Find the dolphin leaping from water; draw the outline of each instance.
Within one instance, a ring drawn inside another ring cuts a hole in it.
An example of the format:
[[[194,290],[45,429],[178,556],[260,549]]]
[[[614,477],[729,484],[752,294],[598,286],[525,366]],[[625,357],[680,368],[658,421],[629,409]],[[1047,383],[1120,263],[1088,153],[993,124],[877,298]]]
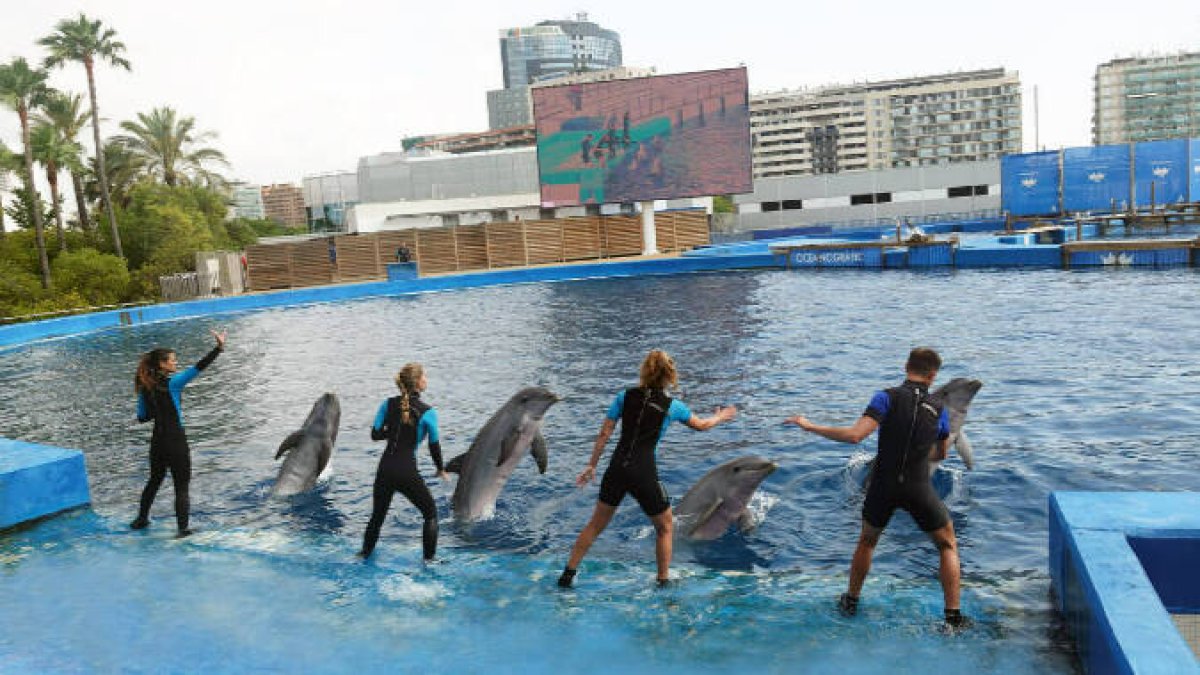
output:
[[[687,492],[674,510],[681,525],[675,531],[692,540],[711,540],[721,537],[736,521],[743,532],[753,529],[755,524],[747,505],[761,482],[778,468],[775,463],[757,456],[752,456],[732,460],[709,471]]]
[[[301,428],[287,437],[281,444],[275,456],[276,460],[287,454],[271,492],[272,496],[285,497],[307,491],[313,487],[322,473],[328,468],[340,421],[340,406],[337,396],[332,393],[326,393],[317,400]]]
[[[940,399],[948,413],[950,428],[949,444],[955,448],[968,470],[972,470],[974,466],[973,450],[970,441],[963,430],[963,426],[970,403],[983,385],[980,380],[965,378],[955,378],[932,392],[931,397]]]
[[[489,517],[492,513],[499,494],[517,464],[528,451],[533,455],[540,473],[545,473],[548,462],[547,445],[540,432],[545,412],[561,399],[545,387],[527,387],[517,392],[482,427],[467,452],[451,460],[446,466],[446,471],[459,474],[459,479],[452,498],[453,513],[461,521],[471,521]]]

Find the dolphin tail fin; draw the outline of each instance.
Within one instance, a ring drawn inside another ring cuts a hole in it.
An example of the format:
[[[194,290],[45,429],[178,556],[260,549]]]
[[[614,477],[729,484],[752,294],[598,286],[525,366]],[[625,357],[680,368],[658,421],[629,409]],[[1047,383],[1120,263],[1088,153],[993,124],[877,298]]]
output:
[[[748,508],[743,510],[738,519],[738,524],[739,530],[743,533],[747,533],[751,532],[757,528],[758,523]]]
[[[968,470],[973,470],[974,466],[973,447],[965,432],[960,431],[955,443],[955,447],[961,458]]]
[[[531,444],[531,452],[536,462],[540,474],[545,474],[548,467],[548,451],[545,439],[539,431],[534,437]]]
[[[289,435],[281,444],[274,458],[277,460],[290,450],[296,447],[299,443],[303,435],[301,431],[296,431]]]
[[[459,455],[452,459],[444,466],[444,470],[449,473],[461,474],[462,469],[465,461],[466,453]]]

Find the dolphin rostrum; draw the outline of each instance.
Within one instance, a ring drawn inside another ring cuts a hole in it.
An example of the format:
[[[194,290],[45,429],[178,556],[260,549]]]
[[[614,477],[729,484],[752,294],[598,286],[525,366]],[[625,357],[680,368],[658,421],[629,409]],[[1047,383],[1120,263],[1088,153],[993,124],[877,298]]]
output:
[[[743,532],[754,528],[755,524],[747,506],[756,489],[764,479],[778,468],[775,463],[757,456],[749,456],[729,461],[709,471],[687,492],[674,510],[681,525],[676,531],[693,540],[711,540],[721,537],[736,520]]]
[[[517,392],[481,428],[467,452],[451,460],[446,467],[446,471],[458,473],[459,477],[452,499],[454,514],[461,521],[474,521],[491,515],[499,494],[518,463],[527,452],[532,452],[540,473],[546,472],[548,459],[546,443],[540,432],[546,410],[561,399],[545,387],[526,387]]]
[[[940,398],[948,413],[950,428],[949,444],[955,448],[967,469],[972,470],[974,466],[973,450],[970,442],[962,428],[971,401],[983,385],[980,380],[965,378],[954,378],[933,392],[930,398]]]
[[[275,456],[276,460],[287,454],[271,492],[273,496],[286,497],[310,490],[329,464],[338,431],[340,416],[340,406],[337,396],[332,393],[325,393],[317,400],[301,428],[287,437],[281,444]]]

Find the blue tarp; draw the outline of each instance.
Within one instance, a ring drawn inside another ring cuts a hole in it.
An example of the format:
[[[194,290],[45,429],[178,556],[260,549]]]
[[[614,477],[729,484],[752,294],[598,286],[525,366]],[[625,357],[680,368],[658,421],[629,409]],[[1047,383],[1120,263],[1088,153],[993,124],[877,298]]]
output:
[[[1066,211],[1073,212],[1090,211],[1105,212],[1128,209],[1130,194],[1130,146],[1125,144],[1100,146],[1068,148],[1063,151],[1063,206]]]
[[[1189,163],[1188,143],[1186,139],[1141,142],[1135,145],[1135,162],[1136,206],[1144,206],[1174,204],[1188,201],[1188,174],[1192,172]],[[1152,183],[1154,187],[1152,201],[1151,188]]]
[[[1005,156],[1001,158],[1002,210],[1016,216],[1054,215],[1060,212],[1059,195],[1059,151],[1054,151],[1040,152]]]
[[[1194,138],[1189,140],[1190,150],[1190,202],[1200,202],[1200,138]]]

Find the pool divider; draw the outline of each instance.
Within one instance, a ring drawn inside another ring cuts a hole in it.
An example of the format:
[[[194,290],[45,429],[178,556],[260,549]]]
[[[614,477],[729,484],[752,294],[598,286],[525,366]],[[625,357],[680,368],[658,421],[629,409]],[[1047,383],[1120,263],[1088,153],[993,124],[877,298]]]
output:
[[[1167,612],[1200,614],[1200,576],[1196,572],[1194,555],[1200,550],[1200,494],[1188,492],[1166,493],[1054,492],[1049,497],[1049,564],[1056,607],[1063,616],[1087,673],[1200,674],[1199,663]]]

